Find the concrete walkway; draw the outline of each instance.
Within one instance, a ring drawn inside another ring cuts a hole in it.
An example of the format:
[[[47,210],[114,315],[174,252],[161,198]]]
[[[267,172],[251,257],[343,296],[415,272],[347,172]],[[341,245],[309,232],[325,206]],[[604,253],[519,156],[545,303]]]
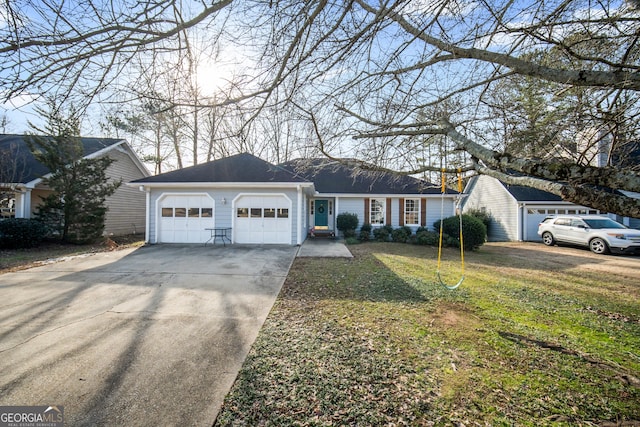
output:
[[[342,241],[331,238],[307,238],[299,249],[297,256],[300,257],[337,257],[352,258],[353,256],[347,247]]]
[[[247,247],[240,246],[212,247],[177,245],[158,245],[138,249],[96,254],[36,268],[0,275],[0,405],[63,405],[66,426],[211,426],[215,417],[280,290],[298,248],[293,246]]]

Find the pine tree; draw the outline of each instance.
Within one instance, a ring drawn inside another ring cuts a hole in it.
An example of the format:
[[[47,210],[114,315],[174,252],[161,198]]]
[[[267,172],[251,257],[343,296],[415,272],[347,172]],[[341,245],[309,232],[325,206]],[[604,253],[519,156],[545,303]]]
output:
[[[43,130],[31,124],[35,132],[28,137],[28,144],[36,159],[49,168],[51,175],[43,181],[53,192],[44,199],[35,216],[45,223],[53,234],[63,241],[73,243],[84,243],[93,241],[101,237],[104,230],[107,208],[105,204],[106,197],[112,195],[121,184],[121,181],[109,182],[106,171],[113,160],[108,157],[84,159],[84,151],[80,136],[78,115],[72,109],[68,117],[61,114],[60,110],[50,105],[50,112],[40,110],[47,122]]]

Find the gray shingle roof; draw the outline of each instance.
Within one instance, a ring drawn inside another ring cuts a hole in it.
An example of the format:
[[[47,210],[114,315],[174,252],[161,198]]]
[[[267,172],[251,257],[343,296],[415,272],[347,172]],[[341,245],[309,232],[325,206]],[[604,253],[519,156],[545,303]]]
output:
[[[298,159],[279,165],[299,175],[306,176],[308,180],[314,183],[315,188],[319,193],[334,194],[440,194],[440,186],[409,176],[396,174],[388,172],[366,171],[357,171],[340,163],[326,159],[312,159],[308,160]],[[450,191],[446,192],[455,193]]]
[[[200,183],[204,182],[221,183],[257,183],[261,182],[286,183],[295,183],[308,182],[304,177],[296,175],[288,170],[279,166],[274,165],[248,153],[242,153],[236,155],[161,174],[133,181],[133,183]]]
[[[242,153],[233,156],[133,181],[132,184],[173,183],[313,183],[316,190],[321,193],[352,194],[440,194],[440,187],[409,176],[378,172],[363,172],[355,173],[351,168],[327,159],[295,160],[278,165],[274,165],[248,153]]]
[[[0,180],[6,183],[25,184],[34,180],[42,177],[51,171],[35,159],[27,144],[27,135],[18,135],[0,134],[0,158],[3,162],[8,161],[12,162],[10,167],[2,166],[4,170]],[[122,139],[102,138],[83,138],[81,140],[84,151],[84,156],[87,156],[118,143],[122,142]],[[7,173],[12,176],[4,176]]]
[[[527,201],[534,202],[538,201],[543,202],[549,201],[550,202],[558,202],[563,201],[561,197],[551,193],[533,188],[515,185],[511,185],[502,183],[512,196],[518,201]]]

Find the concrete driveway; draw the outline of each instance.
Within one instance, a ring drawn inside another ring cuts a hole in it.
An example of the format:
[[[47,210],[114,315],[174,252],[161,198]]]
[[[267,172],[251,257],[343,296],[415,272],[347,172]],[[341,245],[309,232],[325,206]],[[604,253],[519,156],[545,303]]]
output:
[[[160,245],[130,250],[96,254],[18,272],[0,275],[0,405],[63,405],[66,425],[172,425],[211,426],[214,419],[282,285],[297,251],[297,247],[216,247]]]

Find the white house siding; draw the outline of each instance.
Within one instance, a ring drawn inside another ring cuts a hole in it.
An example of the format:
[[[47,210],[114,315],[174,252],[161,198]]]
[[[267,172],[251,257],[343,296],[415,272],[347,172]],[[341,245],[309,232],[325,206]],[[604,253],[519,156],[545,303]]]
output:
[[[107,198],[105,203],[108,208],[105,224],[105,234],[110,235],[119,235],[139,233],[144,233],[145,227],[145,209],[146,203],[145,194],[136,188],[125,185],[125,183],[142,178],[146,176],[138,167],[129,155],[118,150],[119,149],[109,150],[108,156],[115,161],[111,164],[107,170],[107,174],[112,182],[122,178],[122,184],[113,195]]]
[[[175,188],[167,188],[155,187],[151,190],[150,197],[149,226],[149,235],[146,240],[151,243],[158,243],[158,238],[157,234],[158,230],[159,202],[162,197],[170,194],[174,195],[187,194],[205,194],[211,197],[214,202],[214,227],[233,227],[233,201],[239,194],[283,194],[291,200],[291,210],[289,213],[292,229],[290,245],[297,244],[298,211],[297,200],[297,193],[296,189],[279,188],[270,188],[258,189],[249,187],[245,188],[202,188],[192,187],[188,190],[184,190]]]
[[[434,222],[441,220],[441,211],[442,209],[444,219],[451,216],[456,215],[454,198],[446,197],[443,202],[440,196],[433,196],[426,199],[426,221],[425,227],[429,230],[434,230]]]
[[[362,226],[366,221],[364,217],[364,198],[360,197],[344,197],[336,197],[336,214],[349,213],[356,214],[358,218],[358,227]]]
[[[463,211],[468,211],[474,209],[479,209],[488,212],[492,217],[488,232],[488,241],[516,241],[520,239],[518,231],[519,226],[518,221],[519,216],[517,200],[509,193],[499,181],[493,178],[482,175],[476,177],[466,190],[468,196],[464,203]]]
[[[311,226],[308,208],[311,198],[306,195],[308,194],[302,194],[301,201],[302,199],[301,213],[300,217],[302,222],[300,230],[301,230],[301,235],[299,241],[302,242],[307,239],[308,232]]]
[[[453,197],[445,197],[443,207],[440,196],[408,195],[387,197],[382,195],[371,195],[366,198],[391,199],[391,225],[395,228],[399,227],[400,221],[400,199],[413,198],[426,199],[426,208],[425,225],[429,230],[433,230],[433,224],[440,219],[441,207],[445,218],[450,216],[455,215],[455,205]],[[346,197],[342,196],[337,199],[337,214],[349,212],[357,214],[359,223],[359,227],[368,222],[368,218],[365,217],[365,197],[361,196],[355,197]],[[410,227],[415,231],[419,226]]]
[[[42,184],[39,185],[30,192],[30,202],[29,206],[30,210],[30,216],[24,216],[27,218],[34,218],[40,207],[43,203],[43,199],[52,194],[51,190],[43,188]]]
[[[391,226],[395,228],[398,228],[400,223],[400,217],[399,219],[400,211],[399,200],[401,200],[397,197],[392,197],[391,200]]]

